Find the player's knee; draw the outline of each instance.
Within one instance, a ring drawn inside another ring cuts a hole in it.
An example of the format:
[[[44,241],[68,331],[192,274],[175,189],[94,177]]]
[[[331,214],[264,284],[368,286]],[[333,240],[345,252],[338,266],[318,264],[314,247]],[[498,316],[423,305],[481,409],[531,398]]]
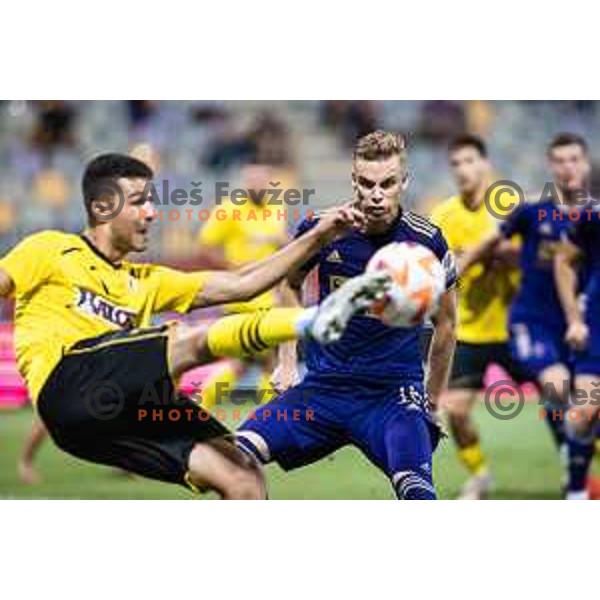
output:
[[[256,465],[251,465],[246,468],[240,468],[229,480],[224,491],[224,495],[227,499],[244,500],[263,500],[267,498],[267,492],[265,479],[261,468]]]
[[[539,383],[542,388],[542,393],[547,401],[559,405],[568,403],[569,392],[570,388],[570,376],[568,370],[560,364],[546,369],[540,374]]]
[[[202,326],[191,327],[183,325],[179,325],[173,329],[169,338],[168,347],[168,360],[172,376],[177,377],[189,369],[212,360],[207,343],[206,327]]]
[[[570,436],[581,438],[586,438],[592,434],[597,417],[596,411],[586,406],[581,407],[570,407],[566,413],[565,428]]]
[[[471,408],[468,403],[464,402],[465,403],[454,403],[448,406],[446,410],[450,425],[454,427],[459,427],[467,425],[470,418]]]
[[[392,481],[398,499],[403,500],[435,500],[436,496],[434,488],[429,474],[420,469],[416,470],[408,470],[397,473],[393,476]]]
[[[263,465],[271,461],[271,454],[266,440],[259,434],[253,431],[247,430],[237,430],[236,435],[235,442],[238,449],[244,453],[244,454],[258,463],[263,464]]]
[[[472,404],[471,393],[455,392],[450,391],[444,397],[444,406],[449,419],[457,423],[468,419],[470,415]]]

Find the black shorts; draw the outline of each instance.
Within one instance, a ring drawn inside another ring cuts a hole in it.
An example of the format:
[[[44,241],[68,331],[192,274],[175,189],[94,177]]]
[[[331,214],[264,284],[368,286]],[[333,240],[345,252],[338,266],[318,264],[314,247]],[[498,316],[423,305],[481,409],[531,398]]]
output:
[[[189,398],[175,390],[167,365],[167,347],[168,325],[113,333],[81,341],[67,352],[44,385],[38,400],[39,413],[52,438],[59,447],[77,457],[93,462],[118,467],[151,478],[185,485],[189,455],[195,443],[229,434],[228,429]]]
[[[487,343],[477,344],[458,341],[456,347],[449,384],[450,389],[462,388],[479,390],[483,388],[485,372],[490,364],[498,364],[505,370],[516,383],[522,383],[526,381],[535,381],[535,376],[531,373],[512,356],[508,343]]]

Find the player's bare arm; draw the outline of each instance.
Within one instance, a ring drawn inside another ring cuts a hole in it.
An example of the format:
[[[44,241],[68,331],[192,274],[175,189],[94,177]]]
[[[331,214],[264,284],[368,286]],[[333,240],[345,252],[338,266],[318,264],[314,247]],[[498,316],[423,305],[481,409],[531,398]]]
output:
[[[322,214],[316,226],[274,254],[263,260],[252,264],[245,265],[234,271],[216,271],[210,274],[192,306],[192,309],[218,304],[245,301],[271,288],[286,276],[289,272],[297,269],[322,247],[330,242],[349,228],[362,226],[364,219],[362,214],[348,204]]]
[[[440,397],[447,384],[450,366],[452,362],[456,340],[456,334],[455,330],[457,321],[456,310],[456,292],[454,288],[443,294],[437,313],[432,317],[434,328],[428,358],[428,366],[426,378],[426,384],[432,408],[437,411]]]
[[[469,250],[464,251],[457,259],[457,269],[459,277],[469,270],[474,265],[492,254],[496,250],[503,239],[502,235],[498,232],[496,232],[480,244]]]
[[[572,243],[565,241],[559,247],[554,258],[554,274],[558,293],[568,325],[564,340],[575,349],[582,349],[586,346],[589,336],[589,331],[580,309],[577,297],[577,279],[576,264],[579,254],[577,247]]]
[[[272,381],[277,382],[277,390],[281,392],[286,390],[299,382],[297,345],[296,341],[284,342],[278,347],[277,356],[277,364],[273,373]],[[282,281],[278,289],[278,295],[280,299],[280,305],[286,307],[301,307],[301,288],[303,277],[303,273],[297,273],[295,277],[295,284],[290,283],[290,274],[287,279]]]
[[[497,243],[492,252],[492,266],[499,265],[497,266],[508,268],[515,268],[518,264],[520,253],[520,246],[510,239],[502,239]]]
[[[14,288],[13,282],[9,275],[2,269],[0,269],[0,298],[5,298],[10,296]]]

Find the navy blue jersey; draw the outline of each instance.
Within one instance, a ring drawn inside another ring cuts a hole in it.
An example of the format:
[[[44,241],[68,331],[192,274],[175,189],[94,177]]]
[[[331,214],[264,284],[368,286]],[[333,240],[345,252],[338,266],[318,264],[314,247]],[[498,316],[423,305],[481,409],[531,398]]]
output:
[[[542,322],[557,327],[564,328],[565,324],[563,313],[556,289],[553,273],[553,257],[557,246],[574,224],[567,211],[561,210],[552,200],[539,203],[526,204],[512,214],[501,226],[501,231],[506,238],[517,234],[521,236],[522,242],[519,263],[522,275],[519,289],[511,307],[511,321]]]
[[[600,206],[582,213],[580,221],[569,230],[568,237],[579,249],[584,257],[580,264],[579,279],[580,289],[584,294],[586,307],[595,311],[599,316],[595,319],[600,321],[600,313],[598,309],[600,297]]]
[[[589,341],[585,349],[579,352],[574,352],[574,374],[600,376],[600,312],[599,308],[600,296],[600,212],[597,206],[591,206],[582,216],[581,220],[569,232],[568,237],[578,248],[582,254],[582,258],[580,262],[579,283],[580,290],[583,291],[582,306],[584,313],[585,321],[589,328]]]
[[[353,318],[340,341],[323,347],[310,339],[305,346],[306,363],[309,373],[328,378],[361,381],[368,380],[371,384],[396,385],[408,380],[421,380],[423,376],[423,362],[419,342],[422,326],[407,328],[393,328],[385,325],[373,316],[358,315]],[[433,251],[446,270],[446,289],[453,287],[457,280],[455,264],[445,239],[439,228],[423,217],[404,211],[386,233],[382,235],[368,235],[355,231],[323,248],[316,256],[304,265],[303,272],[312,271],[318,282],[318,301],[322,301],[326,296],[348,279],[363,273],[369,260],[378,249],[392,242],[410,241],[424,245]],[[316,224],[315,220],[305,220],[300,224],[297,236]]]

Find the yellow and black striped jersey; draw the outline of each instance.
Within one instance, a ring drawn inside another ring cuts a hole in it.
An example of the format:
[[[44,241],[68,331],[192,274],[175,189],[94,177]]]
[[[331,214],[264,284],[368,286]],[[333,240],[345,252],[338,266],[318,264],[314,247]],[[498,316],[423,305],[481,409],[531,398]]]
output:
[[[43,231],[27,237],[0,260],[0,268],[8,274],[14,283],[15,305],[15,341],[18,366],[28,385],[31,397],[35,401],[47,378],[58,363],[66,350],[83,339],[95,337],[114,330],[150,326],[152,315],[168,311],[187,312],[203,284],[206,274],[181,272],[165,267],[149,264],[140,264],[124,261],[115,265],[100,252],[83,236],[55,231]]]

